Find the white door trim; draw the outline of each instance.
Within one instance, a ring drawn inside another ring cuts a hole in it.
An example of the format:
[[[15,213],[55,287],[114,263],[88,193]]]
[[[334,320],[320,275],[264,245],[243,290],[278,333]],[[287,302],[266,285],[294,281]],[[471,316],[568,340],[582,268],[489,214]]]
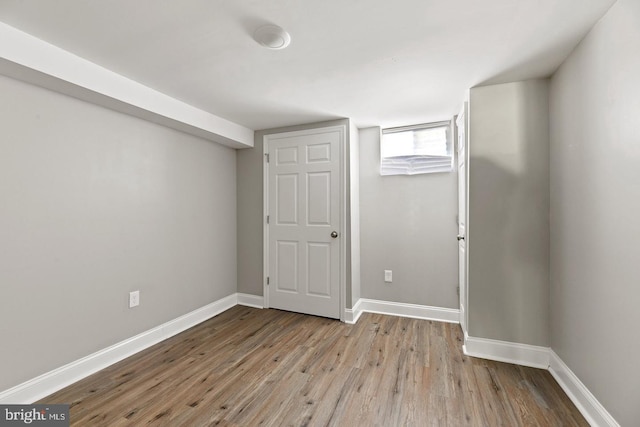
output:
[[[465,272],[464,277],[464,289],[459,290],[465,294],[458,297],[465,303],[464,311],[460,315],[465,317],[460,319],[460,323],[464,325],[465,333],[463,345],[466,344],[467,335],[470,329],[469,320],[469,234],[469,177],[470,173],[469,154],[469,135],[470,131],[469,126],[469,117],[470,111],[468,101],[464,101],[460,114],[455,118],[456,140],[456,154],[458,151],[457,147],[458,141],[458,126],[462,125],[465,133],[464,138],[464,144],[465,184],[465,235],[464,268]],[[458,123],[461,115],[464,123]],[[456,157],[456,169],[459,161]]]
[[[340,156],[339,166],[340,206],[340,226],[341,234],[339,244],[339,258],[340,290],[339,294],[340,314],[340,321],[345,322],[346,306],[346,270],[347,238],[347,216],[346,209],[347,203],[346,176],[347,172],[346,155],[347,144],[346,139],[346,125],[323,127],[296,131],[268,134],[263,137],[263,257],[263,288],[264,308],[269,308],[269,292],[267,281],[269,274],[269,228],[267,222],[269,199],[269,162],[267,161],[269,153],[269,141],[281,138],[285,136],[290,137],[310,135],[328,132],[339,132],[340,136],[339,148]]]

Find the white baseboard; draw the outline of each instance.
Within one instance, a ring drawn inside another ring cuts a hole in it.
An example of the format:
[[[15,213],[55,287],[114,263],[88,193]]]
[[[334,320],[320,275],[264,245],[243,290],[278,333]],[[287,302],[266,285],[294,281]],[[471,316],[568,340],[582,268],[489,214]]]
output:
[[[480,338],[466,336],[463,351],[465,355],[503,362],[544,369],[548,369],[549,365],[549,348],[545,347]]]
[[[263,296],[258,296],[249,294],[239,293],[237,295],[238,301],[238,305],[246,306],[255,308],[264,309],[264,300]]]
[[[453,309],[411,304],[385,301],[360,298],[351,311],[352,318],[352,322],[345,319],[347,323],[355,323],[362,312],[366,312],[390,315],[451,323],[459,323],[459,310]],[[346,310],[348,318],[350,310]]]
[[[621,427],[617,422],[570,369],[551,348],[480,338],[465,336],[465,343],[463,350],[465,355],[548,370],[592,427]]]
[[[30,404],[94,373],[211,318],[236,305],[242,305],[259,308],[263,308],[263,297],[240,293],[233,294],[123,341],[18,385],[0,393],[0,404]],[[620,427],[616,421],[551,348],[466,336],[463,350],[465,355],[549,370],[551,374],[587,420],[593,426]],[[459,310],[366,299],[360,299],[353,308],[345,310],[345,323],[356,323],[362,313],[367,312],[455,323],[459,322]]]
[[[211,318],[224,311],[238,304],[238,294],[233,294],[177,318],[92,354],[58,368],[4,391],[0,393],[0,404],[30,404],[117,362]]]
[[[351,324],[355,324],[358,320],[362,313],[361,304],[362,299],[359,299],[356,303],[352,309],[346,309],[345,312],[345,323]]]
[[[600,403],[580,380],[559,357],[552,349],[549,350],[550,362],[549,371],[561,387],[587,420],[591,426],[599,426],[620,427],[619,424]]]

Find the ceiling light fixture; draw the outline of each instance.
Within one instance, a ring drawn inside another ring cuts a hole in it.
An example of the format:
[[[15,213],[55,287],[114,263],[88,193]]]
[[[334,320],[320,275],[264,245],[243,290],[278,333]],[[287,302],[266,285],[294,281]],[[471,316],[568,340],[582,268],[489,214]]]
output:
[[[263,46],[267,48],[276,50],[285,48],[291,43],[291,37],[284,29],[278,26],[269,24],[259,27],[254,34],[254,39]]]

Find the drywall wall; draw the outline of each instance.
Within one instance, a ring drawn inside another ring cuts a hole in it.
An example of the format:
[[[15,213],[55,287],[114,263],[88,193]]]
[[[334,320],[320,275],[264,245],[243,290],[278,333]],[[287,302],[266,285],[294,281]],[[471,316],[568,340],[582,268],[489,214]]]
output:
[[[552,78],[550,96],[551,128],[551,347],[622,426],[637,425],[640,418],[640,367],[637,362],[640,346],[637,329],[640,324],[640,294],[638,261],[640,257],[640,127],[640,35],[640,2],[633,0],[619,0],[583,40]]]
[[[350,120],[349,125],[350,179],[350,230],[350,271],[351,275],[350,298],[351,307],[353,307],[361,297],[361,268],[360,264],[361,260],[360,233],[360,181],[359,177],[360,171],[359,132],[354,123]]]
[[[548,346],[549,291],[549,138],[548,115],[548,80],[530,80],[519,82],[472,88],[470,92],[469,117],[469,211],[467,241],[469,258],[468,277],[469,290],[468,312],[469,336],[542,346]]]
[[[5,42],[0,45],[0,72],[4,75],[68,95],[130,115],[144,119],[234,148],[252,147],[254,131],[178,100],[103,67],[24,32],[0,22],[0,38]]]
[[[0,77],[0,201],[0,343],[0,391],[149,329],[236,292],[236,219],[235,150],[6,77]],[[128,292],[140,289],[140,307],[128,309]]]
[[[405,176],[381,176],[379,172],[380,154],[380,127],[360,129],[360,224],[361,246],[361,294],[364,298],[458,309],[458,299],[456,289],[458,284],[457,255],[457,177],[455,172]],[[393,270],[393,283],[384,283],[384,269]]]
[[[263,212],[263,139],[265,135],[309,129],[334,126],[345,126],[347,138],[346,144],[349,144],[351,122],[347,119],[340,119],[311,124],[255,131],[254,148],[239,150],[237,154],[237,182],[238,194],[237,203],[238,221],[237,225],[238,285],[238,292],[254,295],[263,295],[263,225],[264,221]],[[347,239],[347,284],[345,305],[350,309],[352,297],[351,280],[358,277],[358,270],[354,269],[351,250],[351,240],[350,236],[353,228],[358,226],[351,223],[351,201],[346,208],[348,214],[346,235]],[[352,156],[357,155],[357,151],[353,152],[347,146],[347,162],[358,161]],[[347,200],[351,200],[351,183],[347,182]],[[351,179],[348,174],[347,181]]]

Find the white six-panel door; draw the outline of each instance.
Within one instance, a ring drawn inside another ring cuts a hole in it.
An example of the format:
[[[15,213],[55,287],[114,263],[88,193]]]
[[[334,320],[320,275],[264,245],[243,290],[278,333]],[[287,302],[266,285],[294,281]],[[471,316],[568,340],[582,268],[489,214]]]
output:
[[[341,200],[340,189],[340,157],[342,132],[333,128],[287,134],[269,135],[265,140],[265,147],[268,154],[267,193],[267,245],[268,307],[334,318],[340,318],[340,241],[343,237],[340,227]]]

